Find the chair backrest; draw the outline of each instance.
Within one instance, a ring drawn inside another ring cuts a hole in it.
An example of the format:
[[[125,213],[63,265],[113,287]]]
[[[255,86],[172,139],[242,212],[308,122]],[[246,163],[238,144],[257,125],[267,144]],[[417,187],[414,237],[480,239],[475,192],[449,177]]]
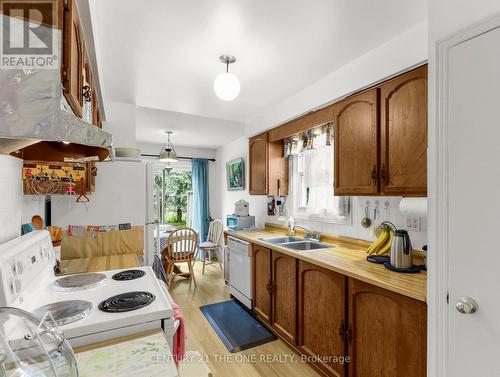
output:
[[[214,220],[210,223],[207,238],[208,241],[212,242],[217,245],[218,245],[222,235],[223,229],[222,221],[220,220]]]
[[[162,257],[166,258],[170,260],[189,260],[194,258],[194,255],[197,250],[199,242],[197,232],[193,229],[185,227],[186,228],[180,228],[172,232],[169,236],[166,247],[162,252]]]

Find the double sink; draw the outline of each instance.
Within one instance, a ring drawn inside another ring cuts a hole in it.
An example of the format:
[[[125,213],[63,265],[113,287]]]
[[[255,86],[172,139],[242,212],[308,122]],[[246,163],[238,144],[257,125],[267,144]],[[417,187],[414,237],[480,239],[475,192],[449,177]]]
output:
[[[293,236],[284,236],[282,237],[268,237],[260,238],[260,240],[276,245],[298,251],[305,251],[321,249],[334,247],[335,246],[328,245],[312,240],[305,238],[301,238]]]

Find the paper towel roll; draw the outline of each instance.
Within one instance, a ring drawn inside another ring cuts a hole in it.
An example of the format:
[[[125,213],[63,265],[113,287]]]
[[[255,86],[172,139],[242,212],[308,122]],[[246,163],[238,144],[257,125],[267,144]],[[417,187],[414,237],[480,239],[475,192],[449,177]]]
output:
[[[400,212],[405,216],[427,217],[427,198],[403,198],[400,203],[399,208]]]

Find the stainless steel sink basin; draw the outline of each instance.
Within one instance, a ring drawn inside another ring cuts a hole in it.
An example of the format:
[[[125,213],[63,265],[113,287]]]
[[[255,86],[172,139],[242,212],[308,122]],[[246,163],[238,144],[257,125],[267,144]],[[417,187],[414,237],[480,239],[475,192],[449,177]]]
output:
[[[303,241],[303,239],[298,237],[290,236],[284,236],[282,237],[274,237],[260,238],[260,240],[274,244],[281,244],[299,241]]]
[[[301,241],[284,243],[280,244],[280,246],[300,251],[304,251],[320,249],[329,248],[334,246],[332,246],[313,241],[305,241],[303,240]]]

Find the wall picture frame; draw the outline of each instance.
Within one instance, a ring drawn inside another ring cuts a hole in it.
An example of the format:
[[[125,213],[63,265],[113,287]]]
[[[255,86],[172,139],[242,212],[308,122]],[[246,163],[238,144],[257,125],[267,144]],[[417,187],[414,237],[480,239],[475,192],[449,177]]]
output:
[[[228,191],[236,191],[245,189],[245,171],[244,162],[243,158],[239,158],[230,161],[226,163],[227,181],[227,187]]]

